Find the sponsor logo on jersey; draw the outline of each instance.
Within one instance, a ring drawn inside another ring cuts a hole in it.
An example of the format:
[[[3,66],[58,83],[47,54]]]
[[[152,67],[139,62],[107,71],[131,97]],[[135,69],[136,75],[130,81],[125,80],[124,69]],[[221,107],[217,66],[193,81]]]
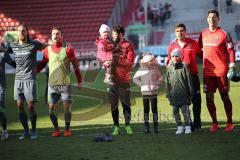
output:
[[[26,55],[32,53],[28,50],[21,50],[23,51],[18,51],[14,53],[17,55]]]
[[[203,45],[204,46],[210,46],[208,47],[214,46],[215,47],[219,45],[217,43],[213,43],[209,42],[211,43],[204,42]]]

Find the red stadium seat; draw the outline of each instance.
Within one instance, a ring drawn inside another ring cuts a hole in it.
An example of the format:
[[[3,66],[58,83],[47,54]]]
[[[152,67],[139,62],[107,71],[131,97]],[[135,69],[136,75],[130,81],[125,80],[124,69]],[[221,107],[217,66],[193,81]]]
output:
[[[14,19],[17,19],[20,23],[24,23],[34,30],[35,32],[39,32],[42,37],[49,36],[50,30],[52,26],[57,25],[63,27],[64,35],[65,39],[71,43],[77,44],[79,43],[83,43],[86,45],[77,45],[74,47],[80,47],[85,46],[90,47],[94,46],[95,39],[98,35],[98,29],[101,24],[107,21],[111,14],[115,4],[115,0],[107,0],[103,1],[95,0],[87,1],[65,0],[50,0],[35,0],[33,4],[31,0],[20,0],[22,1],[14,0],[10,1],[0,1],[1,11],[4,13],[0,15],[3,19],[5,15]],[[6,25],[6,23],[3,24]],[[11,23],[8,24],[11,25]]]

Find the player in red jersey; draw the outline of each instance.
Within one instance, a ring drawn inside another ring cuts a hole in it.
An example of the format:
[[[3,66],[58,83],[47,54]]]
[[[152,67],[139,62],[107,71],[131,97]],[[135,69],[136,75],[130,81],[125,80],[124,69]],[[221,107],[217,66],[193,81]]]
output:
[[[198,75],[198,68],[197,64],[196,55],[200,56],[201,57],[202,56],[201,51],[196,41],[186,37],[186,27],[183,23],[179,23],[175,26],[175,30],[176,40],[172,41],[170,44],[168,48],[168,58],[167,63],[168,65],[171,58],[171,52],[176,49],[180,50],[182,54],[181,58],[184,63],[188,66],[192,81],[193,82],[194,94],[192,98],[193,108],[194,122],[192,127],[193,131],[195,128],[196,130],[201,128],[201,116],[200,118],[201,112],[201,100],[200,87],[200,83]]]
[[[227,124],[225,128],[225,132],[231,132],[234,127],[232,123],[232,104],[228,94],[229,88],[229,83],[228,79],[227,74],[231,75],[234,69],[235,55],[233,44],[230,34],[223,29],[218,26],[219,19],[219,12],[216,10],[209,10],[207,19],[209,27],[203,30],[200,35],[199,40],[199,45],[202,49],[203,53],[203,65],[204,87],[204,91],[206,94],[206,100],[208,109],[210,114],[213,121],[212,125],[210,128],[210,132],[216,132],[219,128],[216,113],[216,107],[214,101],[214,94],[217,88],[220,93],[222,101],[223,101],[225,110],[227,117]],[[230,58],[230,65],[228,65],[228,58]]]
[[[52,133],[52,137],[58,137],[61,135],[60,130],[58,123],[57,114],[54,112],[61,97],[63,102],[64,112],[65,125],[64,136],[68,137],[72,135],[72,133],[70,130],[70,125],[72,113],[71,112],[72,100],[70,76],[71,73],[70,64],[73,66],[78,83],[77,82],[77,87],[80,89],[82,85],[82,79],[80,70],[79,66],[74,50],[70,45],[63,42],[63,35],[61,27],[53,27],[51,33],[51,38],[53,42],[52,45],[43,50],[43,59],[41,63],[37,67],[37,72],[40,72],[48,62],[49,68],[48,94],[49,112],[51,120],[55,130]]]

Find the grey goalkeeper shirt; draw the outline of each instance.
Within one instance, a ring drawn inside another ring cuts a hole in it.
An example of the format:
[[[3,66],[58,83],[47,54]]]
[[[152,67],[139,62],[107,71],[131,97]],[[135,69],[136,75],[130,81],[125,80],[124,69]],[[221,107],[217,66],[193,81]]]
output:
[[[37,56],[37,52],[38,50],[42,50],[44,48],[44,44],[41,43],[37,41],[30,39],[26,42],[28,43],[20,44],[18,42],[14,42],[10,43],[10,45],[8,49],[8,52],[10,52],[14,54],[16,63],[16,71],[15,80],[25,81],[26,80],[36,80],[36,70],[37,60],[36,62]]]

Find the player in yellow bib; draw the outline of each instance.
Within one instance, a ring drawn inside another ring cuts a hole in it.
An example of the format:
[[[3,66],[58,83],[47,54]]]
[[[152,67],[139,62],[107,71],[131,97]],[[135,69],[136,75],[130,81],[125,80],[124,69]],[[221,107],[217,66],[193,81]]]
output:
[[[71,98],[70,75],[71,72],[70,67],[70,63],[72,63],[78,83],[77,85],[80,90],[82,83],[82,79],[78,62],[75,56],[74,49],[70,46],[62,41],[63,37],[61,28],[57,27],[52,28],[51,38],[53,43],[44,50],[43,51],[43,59],[41,64],[37,67],[38,73],[42,70],[48,61],[49,69],[48,95],[49,112],[52,123],[55,129],[52,133],[52,137],[60,137],[61,133],[59,128],[57,116],[55,112],[55,109],[60,98],[62,99],[64,108],[65,125],[64,136],[67,137],[71,136],[72,134],[70,130],[71,114],[71,106],[72,102]]]

